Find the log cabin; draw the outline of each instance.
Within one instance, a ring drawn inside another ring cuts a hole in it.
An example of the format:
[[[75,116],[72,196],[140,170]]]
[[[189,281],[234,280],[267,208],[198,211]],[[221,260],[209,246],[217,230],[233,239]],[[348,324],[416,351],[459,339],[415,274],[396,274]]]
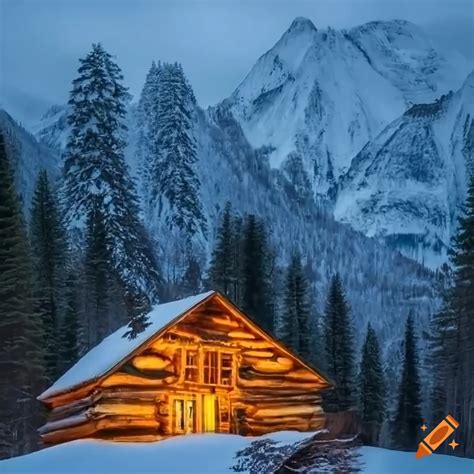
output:
[[[303,360],[266,332],[221,294],[213,291],[176,301],[155,306],[148,318],[150,325],[134,339],[124,337],[127,327],[122,327],[93,348],[38,398],[47,408],[47,422],[39,431],[44,443],[53,444],[83,438],[94,438],[118,441],[153,441],[174,435],[209,432],[260,435],[279,430],[313,431],[324,426],[325,418],[321,401],[322,392],[331,388],[332,384],[321,372]]]

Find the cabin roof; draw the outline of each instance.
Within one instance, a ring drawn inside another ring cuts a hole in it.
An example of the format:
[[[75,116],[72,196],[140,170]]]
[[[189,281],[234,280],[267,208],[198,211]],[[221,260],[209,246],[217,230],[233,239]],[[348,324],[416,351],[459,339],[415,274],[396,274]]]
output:
[[[61,393],[67,392],[94,381],[110,372],[150,340],[160,334],[179,321],[199,305],[217,295],[228,306],[239,312],[248,322],[292,357],[297,359],[308,369],[316,374],[330,386],[335,384],[327,376],[292,352],[280,342],[247,317],[239,308],[215,291],[208,292],[167,303],[156,305],[148,315],[149,325],[134,340],[123,336],[129,330],[128,323],[117,330],[88,352],[50,387],[37,398],[44,401]]]
[[[158,332],[167,326],[174,320],[208,298],[216,292],[210,291],[172,302],[156,305],[148,315],[150,325],[134,339],[123,337],[128,329],[128,324],[121,327],[102,341],[88,352],[50,387],[37,398],[44,401],[52,396],[93,380],[106,373]]]

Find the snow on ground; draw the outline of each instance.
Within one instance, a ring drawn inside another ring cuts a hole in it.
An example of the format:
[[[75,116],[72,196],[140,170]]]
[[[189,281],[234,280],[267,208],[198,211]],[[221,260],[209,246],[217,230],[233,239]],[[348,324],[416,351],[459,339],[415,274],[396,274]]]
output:
[[[362,455],[363,469],[362,473],[369,474],[474,474],[474,459],[462,458],[445,455],[438,455],[434,454],[417,460],[414,452],[403,452],[371,447],[361,447],[360,451]]]
[[[249,445],[258,438],[219,434],[181,436],[154,443],[116,443],[92,440],[76,441],[53,447],[24,456],[0,462],[0,474],[7,474],[66,474],[98,474],[115,473],[140,474],[151,473],[155,474],[190,473],[196,474],[207,473],[228,473],[236,462],[235,453]],[[441,455],[434,455],[417,460],[414,453],[391,451],[378,448],[364,447],[359,449],[362,455],[363,472],[369,474],[474,474],[474,460]],[[271,439],[282,446],[299,442],[313,435],[313,433],[280,432],[257,439]]]

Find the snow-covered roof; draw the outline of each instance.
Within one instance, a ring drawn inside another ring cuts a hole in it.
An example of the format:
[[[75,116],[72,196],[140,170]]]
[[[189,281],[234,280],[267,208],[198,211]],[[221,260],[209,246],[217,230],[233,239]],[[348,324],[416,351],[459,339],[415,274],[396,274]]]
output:
[[[133,340],[123,336],[127,330],[127,324],[121,327],[88,352],[50,387],[37,398],[44,400],[56,394],[93,380],[105,374],[158,332],[192,308],[202,302],[215,293],[214,290],[204,293],[169,303],[156,305],[148,315],[150,325]]]

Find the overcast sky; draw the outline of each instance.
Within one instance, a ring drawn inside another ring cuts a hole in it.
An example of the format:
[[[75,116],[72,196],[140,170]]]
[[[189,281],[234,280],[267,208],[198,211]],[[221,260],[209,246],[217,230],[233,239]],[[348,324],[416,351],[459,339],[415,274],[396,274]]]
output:
[[[0,0],[0,102],[25,124],[35,119],[49,104],[66,102],[71,81],[75,76],[79,58],[87,52],[93,42],[102,42],[105,48],[115,56],[124,73],[126,83],[134,97],[138,95],[148,68],[153,59],[181,62],[202,106],[213,104],[229,95],[245,76],[258,57],[274,44],[296,16],[307,16],[319,28],[330,26],[337,28],[354,26],[370,20],[402,18],[412,21],[422,26],[441,43],[458,49],[474,63],[474,0],[205,0]]]

